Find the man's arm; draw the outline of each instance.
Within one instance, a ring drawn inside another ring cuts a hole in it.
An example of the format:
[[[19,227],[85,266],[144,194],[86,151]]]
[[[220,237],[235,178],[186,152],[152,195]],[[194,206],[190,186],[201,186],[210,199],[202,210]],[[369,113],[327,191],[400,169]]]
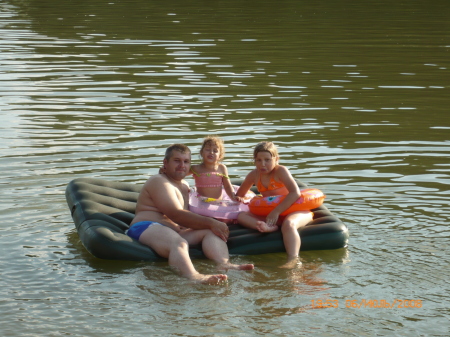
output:
[[[181,226],[193,229],[210,229],[216,235],[226,242],[229,234],[228,226],[224,223],[211,218],[196,214],[184,209],[180,199],[182,199],[182,193],[168,181],[163,176],[157,177],[147,184],[144,187],[154,204],[162,214],[163,214],[171,220]]]

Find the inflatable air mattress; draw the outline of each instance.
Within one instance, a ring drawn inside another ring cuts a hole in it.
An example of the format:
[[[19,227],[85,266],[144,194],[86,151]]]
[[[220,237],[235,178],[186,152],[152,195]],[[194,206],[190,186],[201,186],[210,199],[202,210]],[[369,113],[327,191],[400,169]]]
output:
[[[93,178],[79,178],[70,182],[66,189],[66,199],[80,239],[85,248],[94,256],[102,259],[155,261],[162,259],[150,248],[129,237],[125,233],[134,217],[136,202],[142,185],[104,180]],[[347,246],[349,236],[347,227],[323,205],[311,211],[315,214],[312,222],[299,230],[302,242],[301,250],[320,250],[337,249]],[[231,254],[249,255],[279,252],[285,251],[280,231],[269,233],[262,233],[236,225],[230,225],[230,235],[227,243]],[[193,258],[201,258],[203,254],[200,247],[191,247],[190,253]],[[233,184],[240,186],[241,180],[232,180]],[[297,181],[300,188],[306,188],[307,186]]]

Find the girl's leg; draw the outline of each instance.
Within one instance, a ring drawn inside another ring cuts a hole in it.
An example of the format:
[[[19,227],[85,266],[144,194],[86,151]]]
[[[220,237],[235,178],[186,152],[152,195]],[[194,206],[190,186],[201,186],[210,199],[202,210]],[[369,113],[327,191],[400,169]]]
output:
[[[264,217],[260,217],[252,214],[248,212],[240,212],[237,219],[239,224],[240,224],[245,227],[260,231],[261,232],[270,232],[278,230],[278,226],[268,226],[266,222]]]
[[[309,223],[312,219],[312,212],[308,211],[302,211],[289,214],[284,220],[281,227],[283,238],[284,245],[289,259],[290,260],[297,258],[299,254],[301,244],[301,240],[298,231],[298,229],[304,226]]]
[[[242,212],[238,214],[238,218],[237,219],[239,224],[240,224],[245,227],[257,230],[257,224],[258,220],[255,216],[248,212]]]

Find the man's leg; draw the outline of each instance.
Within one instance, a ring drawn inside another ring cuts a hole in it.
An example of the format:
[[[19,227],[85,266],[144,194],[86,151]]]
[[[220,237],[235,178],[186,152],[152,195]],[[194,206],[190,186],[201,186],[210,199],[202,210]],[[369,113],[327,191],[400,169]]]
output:
[[[231,264],[229,261],[229,257],[228,248],[225,242],[209,230],[189,230],[181,231],[180,235],[187,240],[190,245],[202,243],[202,250],[206,257],[216,262],[220,269],[231,269],[250,270],[254,269],[254,264],[241,264],[243,265]]]
[[[227,279],[227,276],[222,274],[214,275],[204,275],[197,272],[189,256],[189,249],[188,242],[177,233],[169,228],[158,224],[154,224],[146,229],[140,236],[139,241],[155,250],[160,257],[168,258],[169,265],[177,269],[181,274],[183,276],[193,280],[205,283],[216,283]]]

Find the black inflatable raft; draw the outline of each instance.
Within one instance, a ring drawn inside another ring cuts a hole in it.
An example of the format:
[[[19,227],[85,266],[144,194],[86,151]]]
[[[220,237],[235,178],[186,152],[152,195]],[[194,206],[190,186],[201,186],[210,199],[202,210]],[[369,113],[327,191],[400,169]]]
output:
[[[127,236],[125,232],[134,217],[136,203],[141,187],[134,184],[91,178],[79,178],[70,182],[66,189],[66,199],[81,242],[88,251],[96,257],[104,259],[129,260],[142,260],[155,261],[161,259],[152,249]],[[307,226],[300,229],[302,243],[301,250],[317,250],[338,249],[346,246],[348,241],[348,229],[338,218],[330,213],[327,207],[323,205],[313,210],[314,218]],[[236,225],[230,225],[230,234],[228,244],[230,254],[252,255],[285,251],[280,231],[269,233],[262,233]],[[190,251],[191,257],[203,257],[201,247],[191,247]],[[232,184],[239,185],[242,181],[232,179]],[[296,181],[301,188],[307,187],[303,183]]]

